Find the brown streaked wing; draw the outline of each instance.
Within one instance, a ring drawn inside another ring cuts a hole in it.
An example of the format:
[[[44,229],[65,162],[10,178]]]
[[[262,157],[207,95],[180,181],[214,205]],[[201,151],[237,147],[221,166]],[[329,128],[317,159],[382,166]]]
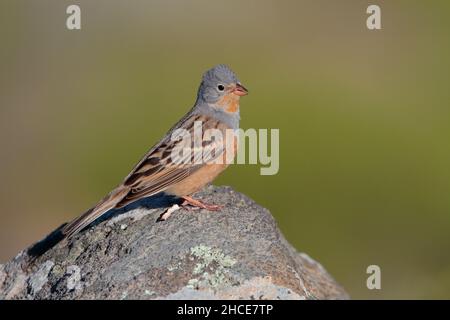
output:
[[[219,121],[209,117],[198,115],[188,118],[179,126],[170,131],[166,137],[156,146],[152,149],[127,177],[123,184],[131,189],[128,195],[121,202],[122,205],[133,201],[142,197],[147,197],[158,193],[181,181],[204,165],[203,163],[192,163],[191,159],[180,159],[189,161],[187,164],[182,161],[178,164],[171,163],[171,157],[172,151],[180,141],[172,141],[170,138],[171,134],[175,129],[184,128],[193,136],[194,132],[194,121],[201,121],[203,132],[208,129],[213,128],[217,128]],[[222,141],[216,141],[208,144],[208,149],[213,149],[215,144],[220,144]],[[191,155],[195,154],[195,149],[193,149]],[[221,150],[220,146],[215,149]],[[219,152],[217,156],[221,156]]]

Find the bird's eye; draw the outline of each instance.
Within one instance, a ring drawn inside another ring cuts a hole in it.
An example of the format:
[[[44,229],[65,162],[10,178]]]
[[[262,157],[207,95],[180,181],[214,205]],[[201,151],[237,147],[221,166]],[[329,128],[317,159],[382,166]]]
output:
[[[220,91],[224,91],[225,88],[224,85],[220,84],[217,86],[217,89]]]

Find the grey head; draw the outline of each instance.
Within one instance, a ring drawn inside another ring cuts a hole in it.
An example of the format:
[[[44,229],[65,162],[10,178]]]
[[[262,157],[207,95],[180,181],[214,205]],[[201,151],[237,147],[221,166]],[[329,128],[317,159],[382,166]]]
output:
[[[235,73],[226,65],[220,64],[210,69],[204,73],[197,95],[197,100],[194,107],[191,112],[197,114],[208,115],[226,124],[231,128],[237,129],[239,126],[240,115],[239,108],[239,100],[241,96],[247,95],[248,91],[240,82]]]
[[[219,64],[210,69],[204,73],[201,84],[198,91],[198,102],[204,102],[210,104],[216,104],[222,98],[228,94],[233,93],[237,94],[240,96],[247,94],[248,91],[242,86],[236,75],[227,65]]]

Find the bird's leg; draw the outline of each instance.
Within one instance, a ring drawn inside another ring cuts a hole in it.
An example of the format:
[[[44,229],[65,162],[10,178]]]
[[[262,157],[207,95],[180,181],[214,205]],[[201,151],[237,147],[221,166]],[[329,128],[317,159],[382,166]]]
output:
[[[175,204],[169,208],[161,214],[157,220],[159,223],[159,221],[163,221],[167,220],[172,213],[182,208],[177,204]]]
[[[181,205],[183,206],[190,205],[194,207],[195,208],[200,208],[205,209],[211,211],[216,211],[220,210],[223,206],[211,204],[207,204],[202,202],[199,200],[193,199],[192,197],[188,196],[182,196],[184,197],[180,197],[185,200],[184,201]]]

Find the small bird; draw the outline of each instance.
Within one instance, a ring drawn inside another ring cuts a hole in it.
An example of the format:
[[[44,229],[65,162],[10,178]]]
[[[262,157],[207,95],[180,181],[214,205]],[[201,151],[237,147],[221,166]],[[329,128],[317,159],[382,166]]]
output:
[[[190,111],[174,126],[167,133],[157,144],[153,146],[128,175],[123,182],[92,208],[62,228],[63,237],[70,238],[111,209],[121,208],[140,199],[162,193],[167,195],[179,197],[185,201],[181,204],[214,211],[219,210],[220,206],[204,203],[190,196],[207,184],[213,181],[228,165],[228,161],[210,161],[206,162],[192,161],[173,161],[172,153],[182,147],[183,140],[173,138],[173,133],[180,129],[184,129],[189,135],[194,136],[196,124],[201,124],[202,133],[214,128],[222,133],[222,137],[226,137],[226,130],[237,130],[239,126],[239,105],[240,97],[248,94],[248,90],[242,85],[233,71],[228,66],[220,64],[205,72],[198,90],[196,102]],[[229,148],[224,148],[226,138],[214,140],[203,141],[199,147],[207,147],[211,154],[210,159],[229,158]],[[238,144],[233,140],[233,159]],[[192,144],[194,150],[199,146]]]

